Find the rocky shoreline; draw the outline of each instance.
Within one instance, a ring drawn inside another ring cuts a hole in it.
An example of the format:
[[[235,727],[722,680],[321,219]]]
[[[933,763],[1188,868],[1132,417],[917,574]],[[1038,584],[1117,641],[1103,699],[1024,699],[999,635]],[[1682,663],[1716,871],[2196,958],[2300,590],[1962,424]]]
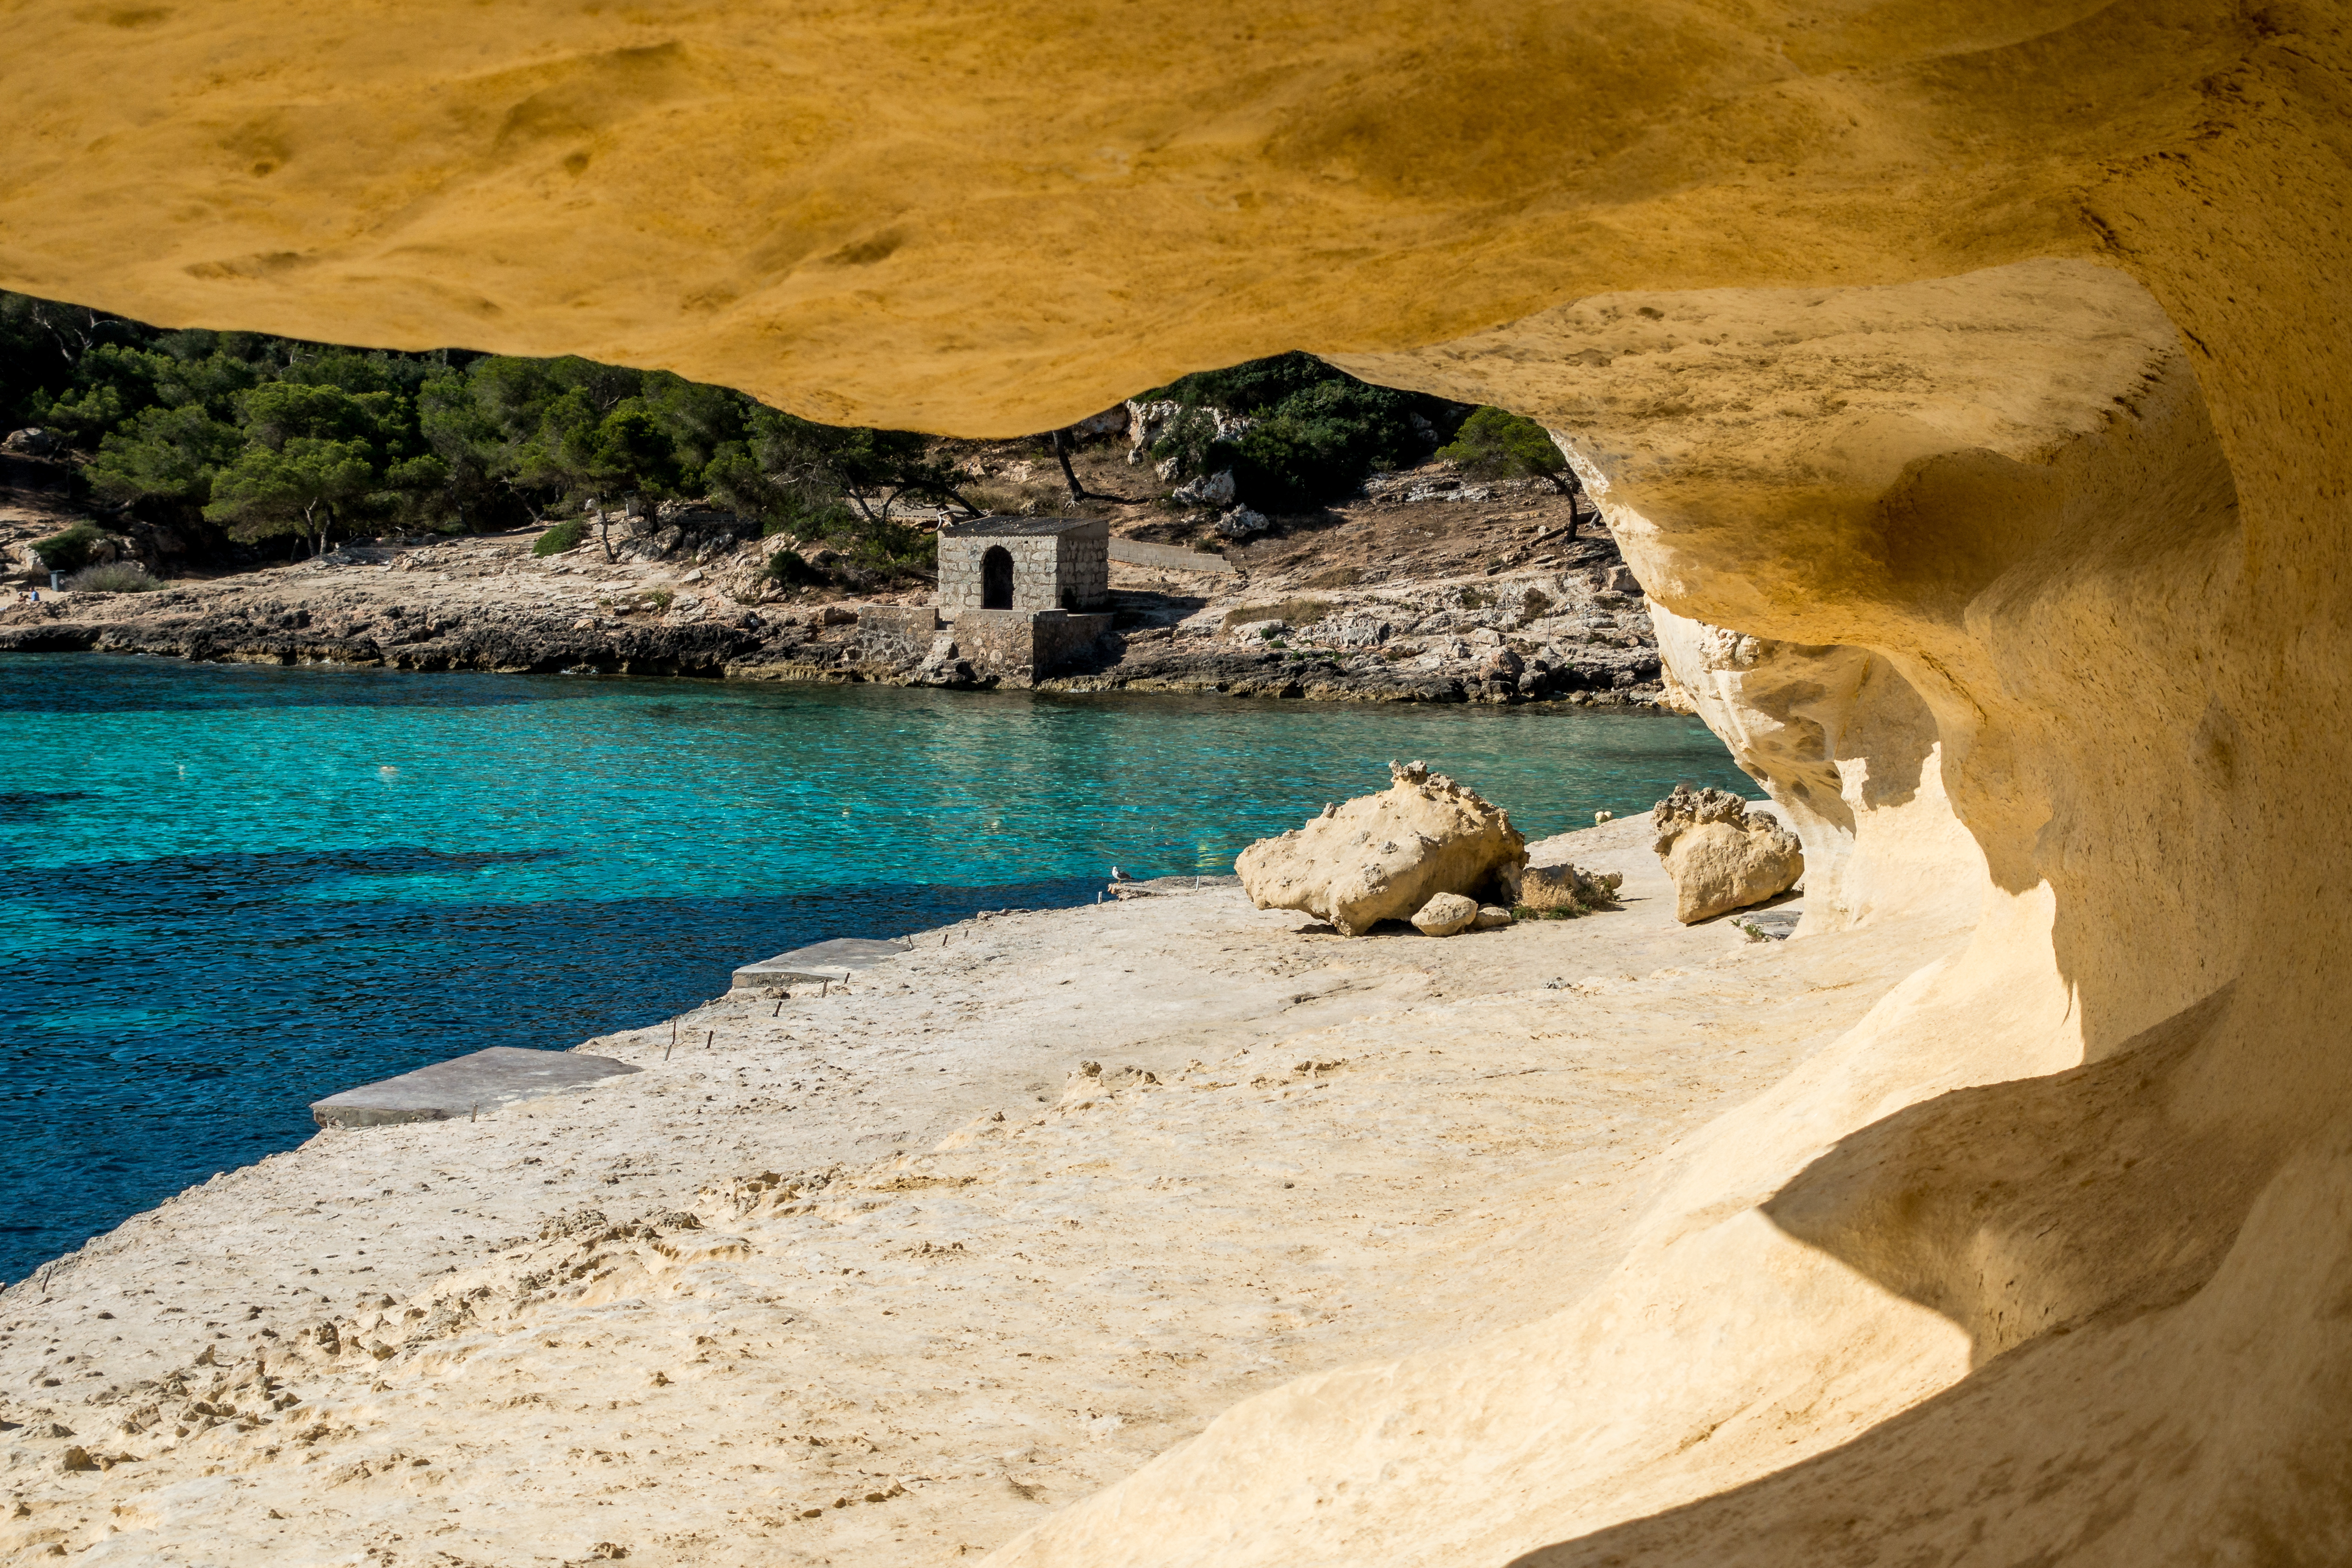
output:
[[[778,589],[766,570],[769,550],[790,543],[717,538],[688,554],[603,561],[593,546],[546,558],[530,554],[531,536],[500,536],[428,544],[351,547],[310,561],[134,593],[51,594],[0,611],[0,652],[135,653],[205,661],[369,666],[423,672],[467,671],[973,686],[1000,683],[877,654],[858,639],[861,604]],[[1638,711],[1659,706],[1658,655],[1642,600],[1611,588],[1607,569],[1563,573],[1538,565],[1504,579],[1405,580],[1334,586],[1307,571],[1225,571],[1216,580],[1164,569],[1115,568],[1113,627],[1093,653],[1034,682],[1038,690],[1200,693],[1329,701],[1555,703]]]

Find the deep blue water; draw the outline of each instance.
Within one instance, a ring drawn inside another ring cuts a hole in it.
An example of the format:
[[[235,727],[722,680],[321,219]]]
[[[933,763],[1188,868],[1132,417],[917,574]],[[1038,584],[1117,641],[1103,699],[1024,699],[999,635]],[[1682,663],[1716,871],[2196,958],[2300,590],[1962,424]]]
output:
[[[1745,788],[1721,746],[1695,721],[1579,712],[1150,697],[1098,697],[184,664],[176,661],[66,654],[0,656],[0,1279],[13,1279],[188,1185],[303,1140],[313,1098],[488,1045],[562,1048],[600,1031],[647,1025],[722,990],[735,964],[830,936],[895,936],[994,907],[1087,903],[1116,863],[1140,875],[1228,872],[1238,850],[1339,800],[1385,786],[1387,760],[1422,756],[1507,807],[1531,837],[1647,804],[1678,780]]]

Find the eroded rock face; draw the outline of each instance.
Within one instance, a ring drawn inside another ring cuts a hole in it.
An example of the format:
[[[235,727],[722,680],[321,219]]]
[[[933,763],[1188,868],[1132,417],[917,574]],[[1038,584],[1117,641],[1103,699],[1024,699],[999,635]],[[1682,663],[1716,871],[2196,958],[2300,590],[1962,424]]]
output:
[[[1710,788],[1695,791],[1682,785],[1654,807],[1654,850],[1664,861],[1676,888],[1676,919],[1686,925],[1765,900],[1789,889],[1804,874],[1805,862],[1800,840],[1767,812],[1749,812],[1739,797]]]
[[[1475,896],[1526,864],[1526,841],[1503,811],[1467,788],[1418,762],[1391,765],[1392,786],[1386,791],[1330,807],[1303,828],[1251,845],[1234,862],[1244,890],[1259,907],[1299,909],[1328,920],[1342,935],[1361,935],[1381,920],[1410,919],[1436,894],[1464,894],[1465,925],[1476,915]]]
[[[738,7],[441,10],[79,7],[41,0],[0,74],[21,130],[0,206],[0,282],[166,322],[657,362],[840,422],[1007,434],[1047,428],[1181,371],[1300,343],[1372,380],[1512,408],[1559,432],[1653,601],[1758,648],[1714,671],[1726,713],[1780,714],[1744,753],[1780,791],[1794,760],[1827,821],[1855,817],[1833,896],[1865,939],[1962,917],[1971,944],[1688,1146],[1605,1280],[1545,1301],[1522,1331],[1323,1375],[1237,1406],[1182,1447],[1004,1549],[1024,1568],[1162,1563],[1811,1563],[1827,1525],[1894,1562],[2336,1560],[2352,1530],[2340,1413],[2352,1366],[2340,1301],[2352,1269],[2352,1072],[2340,1017],[2352,838],[2327,783],[2352,774],[2352,257],[2329,223],[2352,183],[2339,144],[2352,44],[2327,6],[1988,5],[1845,7],[1474,4],[1436,17],[1348,3],[1265,15],[1240,37],[1150,0],[1107,37],[987,4],[814,10],[746,26]],[[992,68],[1011,26],[1024,68]]]

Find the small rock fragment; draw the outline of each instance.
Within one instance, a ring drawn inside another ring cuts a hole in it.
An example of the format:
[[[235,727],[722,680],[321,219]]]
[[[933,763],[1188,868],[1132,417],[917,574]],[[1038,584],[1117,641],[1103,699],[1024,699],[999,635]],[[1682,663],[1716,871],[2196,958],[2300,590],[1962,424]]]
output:
[[[1441,893],[1430,898],[1412,918],[1412,924],[1426,936],[1448,936],[1471,927],[1478,918],[1481,908],[1475,901],[1460,894]]]

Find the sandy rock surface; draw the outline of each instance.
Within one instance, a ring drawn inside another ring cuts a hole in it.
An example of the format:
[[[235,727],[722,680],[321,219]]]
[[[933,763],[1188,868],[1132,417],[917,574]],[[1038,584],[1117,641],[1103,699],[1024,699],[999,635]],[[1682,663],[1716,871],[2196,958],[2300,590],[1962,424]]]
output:
[[[0,1296],[0,1411],[9,1422],[0,1548],[64,1546],[95,1563],[586,1562],[608,1545],[646,1563],[940,1563],[987,1548],[1181,1440],[1236,1399],[1302,1374],[1511,1325],[1605,1273],[1627,1220],[1676,1168],[1677,1140],[1802,1061],[1897,977],[1896,940],[1858,933],[1785,946],[1679,925],[1637,821],[1537,844],[1535,858],[1624,866],[1624,910],[1459,937],[1342,939],[1222,887],[959,925],[826,998],[730,996],[666,1027],[583,1043],[644,1072],[484,1119],[333,1134],[191,1191]]]

